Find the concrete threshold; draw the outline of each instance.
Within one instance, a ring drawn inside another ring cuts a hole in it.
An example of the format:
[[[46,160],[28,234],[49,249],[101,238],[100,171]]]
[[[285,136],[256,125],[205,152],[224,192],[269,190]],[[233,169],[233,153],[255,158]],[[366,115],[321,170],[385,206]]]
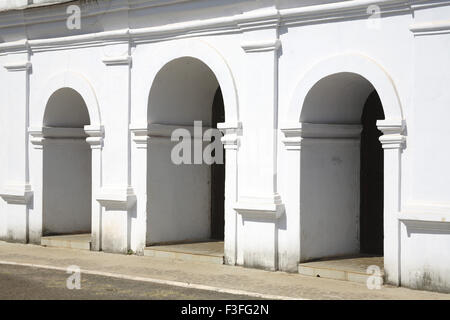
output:
[[[41,244],[42,246],[62,248],[67,248],[85,250],[91,250],[91,234],[76,234],[74,235],[67,235],[47,236],[41,238]]]
[[[162,245],[153,245],[145,248],[144,253],[145,256],[170,259],[175,260],[198,262],[203,262],[217,264],[223,264],[224,254],[224,241],[204,241],[206,242],[185,243]]]
[[[303,275],[324,278],[362,283],[366,283],[368,278],[374,275],[384,277],[384,257],[364,256],[358,256],[356,257],[343,257],[304,263],[300,263],[298,267],[298,272]]]

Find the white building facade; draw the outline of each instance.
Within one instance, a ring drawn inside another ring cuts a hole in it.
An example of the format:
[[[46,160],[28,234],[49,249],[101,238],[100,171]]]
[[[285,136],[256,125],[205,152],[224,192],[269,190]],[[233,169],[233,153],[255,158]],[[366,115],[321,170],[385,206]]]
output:
[[[42,235],[92,233],[92,250],[141,254],[149,244],[216,238],[223,239],[225,264],[295,272],[299,263],[323,258],[364,253],[384,256],[385,280],[392,284],[431,290],[450,291],[450,153],[445,146],[450,134],[450,1],[434,0],[307,0],[159,0],[39,1],[15,0],[0,4],[0,173],[0,240],[40,244]],[[176,128],[190,134],[189,145],[206,148],[210,139],[203,134],[211,127],[221,130],[225,161],[223,166],[206,164],[194,149],[191,164],[174,164],[171,156],[178,142],[171,139]]]

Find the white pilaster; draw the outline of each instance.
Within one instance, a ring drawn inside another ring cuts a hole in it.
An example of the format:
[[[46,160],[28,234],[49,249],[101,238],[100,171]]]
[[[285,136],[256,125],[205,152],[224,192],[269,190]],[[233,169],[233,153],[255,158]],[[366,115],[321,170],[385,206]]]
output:
[[[104,134],[104,128],[100,125],[90,125],[83,128],[88,137],[86,139],[87,143],[91,146],[92,180],[92,194],[95,195],[99,194],[102,186],[102,154]],[[100,251],[102,248],[101,238],[102,240],[102,209],[100,205],[96,200],[95,197],[92,197],[92,203],[91,214],[92,218],[91,227],[91,249],[95,251]]]
[[[31,63],[30,60],[30,52],[28,42],[26,40],[18,42],[8,53],[7,62],[2,65],[8,72],[5,80],[8,84],[7,96],[4,98],[7,118],[9,123],[7,152],[8,158],[3,164],[7,166],[7,170],[6,181],[2,182],[0,196],[7,203],[6,210],[6,240],[25,243],[29,241],[29,220],[30,208],[32,205],[33,192],[30,184],[29,169],[28,135],[27,131],[29,114],[29,87]]]
[[[130,249],[131,231],[131,219],[136,216],[135,209],[136,198],[131,183],[131,134],[129,130],[131,101],[130,100],[131,85],[130,74],[132,60],[130,54],[129,38],[125,37],[116,43],[105,47],[102,61],[105,65],[104,80],[104,85],[100,95],[109,112],[103,113],[102,123],[106,127],[104,145],[102,151],[102,187],[95,196],[98,202],[102,207],[101,230],[101,246],[103,251],[125,253]]]
[[[224,260],[224,264],[233,265],[237,264],[237,257],[238,235],[237,231],[238,219],[242,220],[237,214],[233,207],[238,198],[238,152],[242,127],[241,123],[219,123],[218,128],[223,134],[222,141],[225,151],[225,202],[224,206],[225,218]]]
[[[398,215],[401,210],[401,155],[406,143],[406,138],[404,135],[405,123],[401,120],[396,121],[386,120],[377,121],[377,128],[384,133],[380,138],[384,152],[384,260],[385,282],[399,286],[401,282],[400,275],[400,223],[398,220]]]
[[[42,234],[43,218],[43,189],[42,191],[43,183],[43,146],[45,142],[42,127],[30,127],[28,130],[30,142],[30,180],[34,188],[33,199],[33,205],[30,211],[29,228],[29,233],[30,237],[29,240],[31,243],[40,244]]]
[[[132,135],[133,145],[131,152],[132,156],[131,161],[132,170],[131,174],[132,178],[132,182],[136,195],[136,217],[131,218],[131,249],[138,254],[143,254],[146,245],[147,227],[147,162],[148,143],[150,139],[146,122],[142,124],[134,124],[129,127]]]
[[[284,220],[285,225],[284,230],[279,232],[279,254],[278,261],[280,270],[291,272],[296,272],[298,269],[298,263],[300,260],[300,197],[301,179],[300,181],[302,129],[300,122],[296,124],[287,126],[281,129],[283,135],[282,140],[284,154],[283,161],[280,165],[280,174],[284,176],[283,183],[283,194],[286,210]]]
[[[277,241],[278,220],[284,212],[284,206],[278,193],[277,182],[277,128],[278,106],[278,56],[281,45],[278,34],[279,17],[278,12],[274,7],[254,11],[238,23],[243,32],[241,47],[246,52],[245,69],[246,77],[243,114],[242,118],[245,128],[242,138],[242,146],[239,157],[241,166],[239,170],[240,182],[239,198],[234,208],[242,217],[242,225],[238,227],[242,232],[242,238],[238,237],[238,259],[241,253],[244,266],[274,270],[278,268],[277,256],[278,252]],[[253,18],[261,16],[266,17],[262,20]]]

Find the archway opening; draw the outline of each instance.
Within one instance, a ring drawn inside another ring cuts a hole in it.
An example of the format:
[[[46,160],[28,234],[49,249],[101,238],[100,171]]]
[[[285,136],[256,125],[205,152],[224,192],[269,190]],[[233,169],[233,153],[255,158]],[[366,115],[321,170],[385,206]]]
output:
[[[86,140],[84,126],[90,124],[88,109],[81,95],[76,91],[70,88],[62,88],[53,93],[46,105],[43,124],[43,134],[45,141],[43,148],[43,236],[85,234],[91,234],[91,192],[92,188],[91,171],[91,149]]]
[[[383,152],[379,138],[381,134],[376,127],[376,121],[384,118],[383,107],[376,90],[370,82],[358,74],[344,72],[325,77],[315,84],[308,93],[305,99],[301,114],[302,130],[301,173],[301,262],[328,259],[336,259],[340,257],[383,256]],[[381,259],[371,263],[383,265]]]
[[[212,70],[200,60],[189,57],[183,57],[172,61],[165,65],[155,77],[149,96],[148,107],[148,123],[149,139],[147,159],[147,188],[148,192],[147,215],[147,245],[152,247],[164,245],[203,243],[215,243],[210,248],[205,247],[205,251],[223,254],[224,224],[224,203],[225,181],[224,153],[217,128],[217,124],[225,120],[224,103],[220,86]],[[214,163],[205,159],[208,149],[211,153]],[[208,132],[213,134],[208,138]]]

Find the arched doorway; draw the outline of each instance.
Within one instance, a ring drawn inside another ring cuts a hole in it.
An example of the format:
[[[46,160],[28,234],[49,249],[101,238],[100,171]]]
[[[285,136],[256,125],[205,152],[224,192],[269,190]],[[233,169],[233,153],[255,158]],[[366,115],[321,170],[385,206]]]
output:
[[[374,86],[365,78],[355,73],[342,72],[322,78],[312,87],[306,96],[301,113],[302,131],[301,174],[301,261],[307,261],[344,256],[357,256],[362,254],[383,255],[383,153],[379,139],[380,133],[376,126],[376,121],[384,118],[383,107]]]
[[[208,129],[217,128],[217,124],[224,121],[224,101],[220,87],[215,75],[207,65],[198,59],[189,57],[184,57],[173,60],[165,65],[158,73],[153,82],[148,101],[148,131],[150,136],[147,154],[147,244],[152,246],[165,244],[206,242],[212,239],[224,240],[224,203],[225,171],[223,161],[223,149],[213,151],[219,153],[217,159],[221,158],[220,163],[208,164],[202,158],[205,147],[212,142],[206,140],[204,134]],[[174,149],[183,140],[190,149],[175,153],[182,158],[183,162],[173,161]],[[181,138],[172,139],[172,133],[179,131],[186,134]],[[223,256],[223,243],[220,241],[221,251]]]
[[[91,197],[92,183],[91,160],[91,149],[86,140],[86,134],[83,127],[90,124],[90,119],[86,103],[78,92],[70,88],[61,88],[52,94],[47,103],[45,110],[42,133],[45,141],[43,148],[43,236],[62,235],[85,234],[90,238],[91,228],[91,210],[92,204]]]

